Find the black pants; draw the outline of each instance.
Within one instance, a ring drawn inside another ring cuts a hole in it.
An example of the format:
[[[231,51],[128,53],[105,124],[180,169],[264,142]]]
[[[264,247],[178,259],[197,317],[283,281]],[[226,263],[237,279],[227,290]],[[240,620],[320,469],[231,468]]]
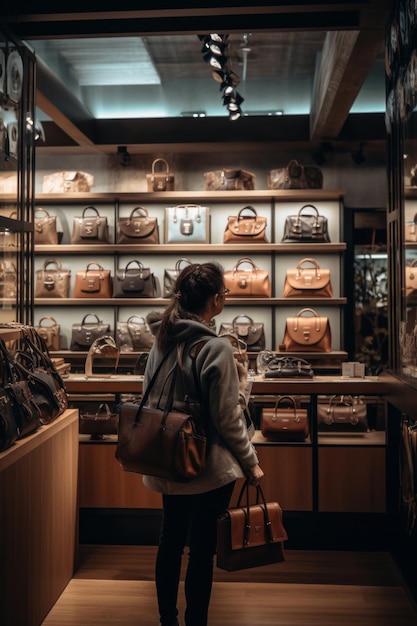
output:
[[[234,481],[218,489],[195,495],[163,495],[163,519],[156,563],[156,585],[161,626],[174,626],[177,622],[177,599],[181,568],[181,559],[188,539],[189,557],[185,581],[185,591],[186,603],[185,626],[206,626],[213,579],[213,563],[217,540],[217,518],[228,506],[233,491]]]

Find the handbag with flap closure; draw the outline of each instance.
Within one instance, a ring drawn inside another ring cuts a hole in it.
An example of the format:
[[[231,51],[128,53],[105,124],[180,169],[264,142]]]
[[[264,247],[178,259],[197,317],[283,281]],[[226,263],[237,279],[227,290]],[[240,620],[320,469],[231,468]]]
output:
[[[154,342],[154,338],[146,321],[142,316],[136,315],[132,315],[125,321],[117,321],[116,328],[116,343],[121,352],[132,352],[146,350],[150,350]]]
[[[42,337],[45,342],[46,346],[49,350],[59,350],[60,346],[60,326],[53,317],[49,316],[44,316],[39,319],[38,326],[35,326],[35,329],[39,336]],[[42,322],[49,321],[49,324],[46,325]]]
[[[255,208],[251,206],[245,206],[240,210],[236,216],[229,216],[225,230],[223,239],[224,243],[239,243],[244,245],[247,243],[268,243],[266,232],[267,221],[266,217],[259,216]]]
[[[235,335],[240,339],[246,343],[248,351],[255,352],[259,352],[265,349],[265,339],[264,324],[261,322],[254,322],[252,318],[244,314],[240,314],[233,319],[231,323],[221,323],[219,331],[219,335],[225,335],[231,333]]]
[[[298,262],[296,268],[287,269],[284,284],[283,297],[294,298],[310,298],[333,297],[333,292],[329,269],[320,268],[318,261],[313,258],[304,258]],[[313,265],[309,268],[308,264]]]
[[[307,409],[301,408],[298,400],[294,396],[286,395],[278,397],[273,408],[265,407],[262,410],[261,433],[267,439],[278,441],[304,441],[307,437],[309,432],[308,415]]]
[[[141,262],[137,260],[132,260],[127,263],[124,269],[117,269],[113,282],[113,296],[117,298],[152,298],[159,297],[159,284],[156,278],[149,268],[145,268]]]
[[[159,236],[158,221],[156,217],[150,217],[147,209],[141,206],[133,208],[128,217],[121,217],[118,221],[118,230],[117,243],[122,244],[159,244]]]
[[[109,243],[109,230],[106,216],[101,216],[98,210],[93,206],[88,206],[83,209],[82,216],[74,217],[73,224],[73,229],[71,237],[71,244],[96,244]],[[94,213],[91,215],[87,215],[88,211]]]
[[[174,174],[170,172],[169,165],[165,159],[162,158],[158,158],[153,161],[150,174],[146,174],[148,191],[149,192],[174,191],[175,179]]]
[[[299,242],[322,243],[330,243],[330,239],[328,231],[328,222],[327,217],[320,215],[318,210],[314,205],[308,204],[300,208],[296,215],[291,215],[286,217],[282,242],[295,243]],[[309,208],[314,214],[304,212]]]
[[[71,270],[62,268],[60,261],[53,259],[46,259],[42,269],[36,270],[35,275],[35,298],[68,298],[69,295],[70,285]],[[49,266],[54,266],[53,269]]]
[[[253,260],[247,257],[243,257],[235,265],[232,270],[228,270],[224,272],[224,280],[226,288],[230,290],[229,295],[232,297],[271,297],[271,285],[268,272],[257,267]],[[242,265],[249,265],[250,269],[243,269]]]
[[[209,208],[203,206],[192,204],[188,204],[165,208],[165,243],[209,243]]]
[[[98,262],[91,262],[86,265],[86,270],[76,271],[73,298],[110,298],[112,295],[112,283],[110,270],[104,269]]]
[[[283,341],[280,350],[291,352],[331,352],[331,333],[329,321],[326,316],[319,316],[315,310],[310,308],[304,308],[298,312],[296,316],[287,318]]]
[[[96,314],[92,313],[88,313],[82,319],[81,323],[76,323],[72,325],[72,329],[70,350],[77,351],[88,351],[93,342],[98,338],[110,333],[110,325],[100,320]],[[89,322],[85,321],[90,317],[96,318],[94,322]]]

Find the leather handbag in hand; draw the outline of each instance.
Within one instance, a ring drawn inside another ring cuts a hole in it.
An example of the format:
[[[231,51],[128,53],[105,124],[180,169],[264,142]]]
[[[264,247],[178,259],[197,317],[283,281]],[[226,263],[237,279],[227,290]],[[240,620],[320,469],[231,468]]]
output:
[[[267,175],[267,184],[269,189],[319,189],[323,187],[323,176],[322,171],[319,167],[313,166],[304,166],[294,159],[289,162],[285,168],[271,169]]]
[[[180,205],[166,208],[165,215],[165,243],[209,243],[209,208],[193,204],[186,205]]]
[[[159,236],[158,221],[156,217],[150,217],[147,209],[143,207],[139,206],[131,210],[129,217],[121,217],[118,221],[118,230],[117,243],[122,244],[133,244],[137,245],[146,244],[159,244]]]
[[[17,272],[16,265],[12,262],[8,261],[0,262],[0,298],[16,298],[17,292]]]
[[[60,346],[60,326],[53,317],[49,316],[43,316],[39,321],[39,322],[35,329],[38,334],[44,341],[48,350],[59,350]],[[49,323],[46,326],[44,323],[45,321]]]
[[[73,296],[75,298],[112,298],[112,284],[111,271],[103,268],[98,262],[90,262],[87,265],[85,270],[78,271],[76,272]]]
[[[301,408],[299,400],[292,396],[288,395],[278,396],[274,408],[264,407],[262,411],[261,433],[266,439],[278,441],[303,441],[307,438],[309,433],[308,412],[306,408]]]
[[[232,333],[245,342],[248,352],[259,352],[265,349],[265,339],[264,324],[261,322],[254,322],[252,318],[244,314],[240,314],[233,319],[231,323],[221,323],[219,330],[219,334],[220,336]]]
[[[274,356],[268,359],[267,363],[264,369],[264,377],[273,379],[278,378],[312,378],[314,374],[311,363],[304,359],[296,357],[287,357],[289,356],[282,357]]]
[[[175,179],[174,174],[170,173],[168,162],[162,158],[158,158],[153,161],[150,174],[146,174],[148,191],[150,192],[173,191],[175,186]]]
[[[417,242],[417,212],[414,216],[414,217],[413,221],[407,221],[405,224],[405,241],[408,242],[413,242],[413,243]]]
[[[100,377],[108,375],[108,370],[111,370],[111,373],[116,374],[120,356],[120,351],[114,339],[111,335],[104,335],[94,340],[89,349],[85,362],[85,373],[86,377],[92,377],[96,376]],[[105,369],[106,373],[101,372],[97,373],[94,372],[94,360],[101,359],[104,363],[101,369]]]
[[[285,221],[283,238],[281,242],[296,243],[302,242],[311,243],[329,243],[330,239],[328,231],[328,221],[326,217],[320,214],[317,208],[314,205],[308,204],[300,208],[297,214],[288,216]]]
[[[85,411],[80,412],[79,429],[80,434],[89,434],[91,440],[100,440],[106,435],[113,435],[117,434],[118,420],[118,413],[111,411],[109,405],[106,403],[101,403],[98,407],[96,413],[83,412]]]
[[[124,269],[120,269],[116,270],[116,274],[113,281],[113,296],[117,298],[155,298],[160,296],[159,282],[149,268],[145,268],[141,262],[137,260],[132,260],[127,263]]]
[[[154,338],[146,321],[142,316],[136,315],[132,315],[125,321],[118,321],[116,325],[116,343],[121,352],[139,352],[145,350],[150,350],[154,342]]]
[[[359,396],[352,397],[351,395],[340,395],[334,394],[325,402],[319,397],[317,409],[318,430],[332,432],[338,431],[359,432],[364,432],[369,431],[367,416],[367,406]]]
[[[243,257],[235,265],[232,270],[228,270],[224,272],[224,279],[226,288],[230,290],[228,294],[232,297],[255,297],[270,298],[272,293],[270,280],[268,272],[257,267],[253,260],[247,257]],[[244,265],[249,266],[249,269],[242,269]]]
[[[168,298],[172,296],[176,281],[180,273],[185,266],[193,264],[190,260],[186,258],[181,258],[176,261],[174,269],[164,269],[163,286],[163,297]]]
[[[50,215],[48,211],[42,208],[36,208],[34,215],[34,245],[43,244],[55,245],[59,243],[57,228],[56,215]]]
[[[298,312],[296,316],[287,318],[283,341],[279,348],[280,351],[294,352],[331,352],[331,331],[329,321],[326,316],[319,316],[316,311],[310,308],[304,308]]]
[[[106,216],[101,216],[98,210],[93,206],[88,206],[84,208],[81,217],[74,217],[73,224],[73,229],[71,237],[71,244],[86,244],[90,245],[95,244],[109,243],[109,230]],[[89,216],[86,212],[90,212]]]
[[[333,291],[329,269],[320,268],[318,261],[313,258],[304,258],[299,261],[296,268],[287,269],[284,285],[283,296],[290,298],[325,298],[333,296]]]
[[[76,323],[72,325],[71,341],[70,346],[70,350],[75,351],[88,351],[90,347],[97,338],[107,335],[110,331],[110,325],[100,320],[96,314],[88,313],[82,319],[81,323]],[[93,322],[87,322],[86,320],[91,317],[95,318]]]
[[[223,169],[207,172],[204,174],[206,191],[222,191],[226,190],[230,191],[235,190],[254,190],[255,186],[256,176],[252,173],[245,170],[237,169]]]
[[[68,298],[70,289],[71,270],[67,269],[63,269],[62,265],[57,259],[46,259],[42,269],[36,270],[35,275],[35,298]]]
[[[244,245],[248,243],[268,243],[266,232],[267,221],[266,217],[259,216],[255,208],[251,206],[245,206],[240,210],[236,216],[229,216],[223,238],[224,243],[238,243]]]
[[[282,521],[282,510],[278,502],[266,502],[261,486],[254,487],[256,491],[256,503],[250,505],[249,486],[248,478],[243,484],[235,507],[228,508],[219,516],[217,524],[217,567],[227,571],[235,571],[277,563],[285,561],[284,543],[288,537]]]

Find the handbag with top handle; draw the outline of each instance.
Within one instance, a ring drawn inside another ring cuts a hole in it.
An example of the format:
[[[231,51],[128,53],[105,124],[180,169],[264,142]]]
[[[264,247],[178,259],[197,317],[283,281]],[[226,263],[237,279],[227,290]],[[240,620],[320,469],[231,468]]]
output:
[[[184,267],[193,263],[189,259],[182,257],[176,261],[174,269],[165,269],[163,279],[163,297],[168,298],[172,296],[175,284],[178,277]]]
[[[106,435],[113,435],[117,434],[118,420],[118,413],[111,411],[109,405],[106,403],[100,403],[96,411],[93,413],[82,411],[80,412],[79,427],[80,434],[89,434],[92,440],[100,440]]]
[[[314,372],[311,363],[304,359],[297,357],[279,356],[275,356],[271,353],[267,358],[263,368],[263,373],[265,378],[311,378],[314,376]]]
[[[283,293],[283,297],[294,298],[325,298],[333,296],[333,288],[331,282],[330,273],[330,269],[321,268],[317,260],[313,258],[304,258],[298,262],[296,268],[287,269],[284,285]]]
[[[94,360],[100,359],[105,361],[106,376],[109,369],[112,373],[116,374],[120,356],[120,351],[114,339],[111,335],[104,335],[94,340],[89,348],[85,363],[85,375],[88,377],[103,376],[103,373],[96,373],[94,370]]]
[[[127,263],[124,269],[117,269],[115,275],[113,282],[113,296],[117,298],[154,298],[160,296],[159,282],[149,268],[145,268],[141,262],[137,260],[132,260]]]
[[[56,259],[45,259],[42,269],[36,270],[35,275],[35,298],[68,298],[70,289],[71,269],[63,269],[61,262]]]
[[[133,244],[137,245],[144,244],[159,244],[159,231],[157,218],[149,216],[148,210],[141,206],[133,208],[128,217],[121,217],[118,221],[118,228],[117,243],[122,244]]]
[[[144,317],[137,315],[132,315],[125,321],[118,321],[116,325],[116,343],[121,352],[133,352],[146,350],[150,350],[154,342],[154,338]]]
[[[255,174],[245,170],[239,169],[226,168],[226,169],[212,171],[204,173],[206,191],[218,191],[249,190],[254,190],[255,186],[256,178]]]
[[[187,204],[185,205],[179,205],[172,207],[167,207],[165,213],[165,243],[209,243],[209,208],[194,204]]]
[[[237,243],[245,245],[247,243],[268,243],[266,232],[267,221],[266,217],[259,216],[255,208],[251,206],[245,206],[240,210],[236,216],[229,216],[225,230],[223,239],[224,243]]]
[[[94,206],[88,206],[83,209],[82,216],[74,217],[73,224],[73,229],[71,237],[71,244],[96,244],[109,243],[109,230],[106,216],[102,216]]]
[[[240,339],[245,342],[248,351],[253,352],[259,352],[265,349],[265,337],[264,324],[261,322],[254,322],[252,318],[245,314],[240,314],[233,319],[231,323],[222,322],[219,329],[219,335],[234,334]]]
[[[76,271],[73,295],[74,298],[108,298],[112,297],[112,284],[111,271],[103,268],[99,263],[95,262],[87,263],[86,270]]]
[[[298,312],[296,316],[287,317],[283,341],[279,348],[284,351],[291,352],[331,352],[331,331],[329,321],[327,316],[319,316],[315,310],[310,308],[304,308]]]
[[[110,326],[108,323],[104,323],[95,313],[88,313],[83,318],[81,322],[73,324],[72,326],[70,350],[77,351],[88,351],[93,342],[98,338],[109,333],[110,331]],[[94,318],[94,321],[88,321],[90,318]]]
[[[301,164],[296,160],[292,159],[285,168],[271,169],[267,175],[267,184],[269,189],[319,189],[323,187],[323,174],[321,169],[316,166],[305,166]]]
[[[34,215],[34,241],[35,245],[40,244],[47,244],[52,245],[60,243],[57,230],[57,221],[55,215],[50,215],[48,211],[42,208],[36,208]]]
[[[317,421],[319,430],[332,432],[337,431],[360,432],[365,432],[369,430],[367,418],[367,405],[360,397],[347,394],[334,394],[326,400],[320,397],[318,398],[317,411]]]
[[[261,432],[266,439],[278,441],[304,441],[307,437],[309,432],[308,415],[307,409],[301,408],[298,400],[294,396],[286,395],[278,397],[273,408],[265,407],[262,410]]]
[[[59,350],[60,346],[60,326],[52,316],[43,316],[39,321],[37,326],[34,327],[39,336],[43,339],[45,343],[48,350]],[[45,326],[45,321],[47,323]]]
[[[296,215],[291,215],[286,217],[282,242],[293,243],[305,242],[314,243],[330,243],[330,239],[328,231],[328,222],[327,217],[320,215],[318,210],[314,205],[308,204],[300,208]]]
[[[239,260],[232,269],[224,272],[224,280],[226,288],[230,290],[229,295],[232,297],[271,297],[271,285],[268,271],[258,268],[253,260],[245,256]],[[245,265],[249,269],[244,269]]]
[[[162,158],[158,158],[153,161],[150,174],[146,174],[148,191],[150,192],[173,191],[175,186],[175,176],[170,171],[168,162]]]

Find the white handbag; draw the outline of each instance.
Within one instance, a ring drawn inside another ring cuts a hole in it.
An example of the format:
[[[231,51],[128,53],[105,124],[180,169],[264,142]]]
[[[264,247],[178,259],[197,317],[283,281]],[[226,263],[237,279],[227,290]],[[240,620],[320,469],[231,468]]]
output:
[[[210,238],[209,233],[209,208],[194,204],[180,205],[166,208],[165,221],[165,243],[209,243]]]

